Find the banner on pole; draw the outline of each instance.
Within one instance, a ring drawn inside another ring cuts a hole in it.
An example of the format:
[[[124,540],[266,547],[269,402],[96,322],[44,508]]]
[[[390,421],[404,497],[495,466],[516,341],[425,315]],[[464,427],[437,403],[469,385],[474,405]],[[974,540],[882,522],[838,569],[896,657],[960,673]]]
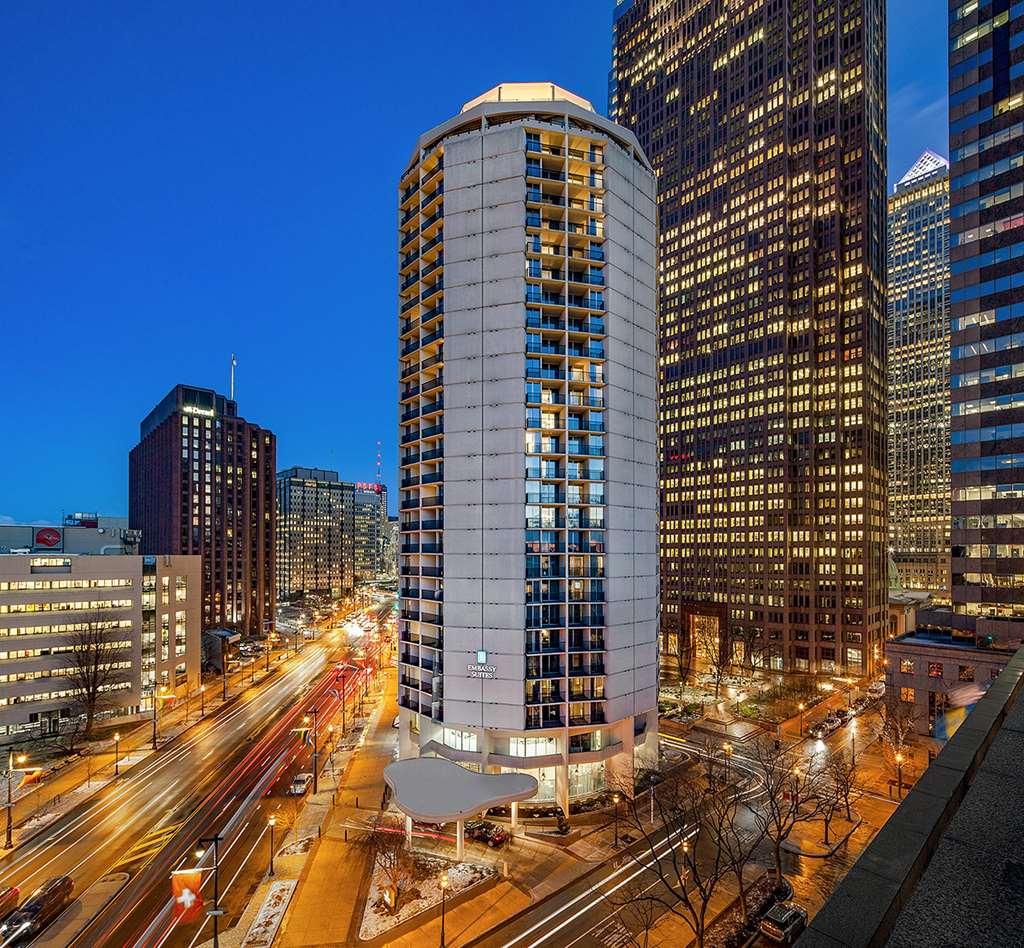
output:
[[[202,917],[203,899],[201,890],[202,878],[202,872],[198,869],[175,871],[171,876],[172,888],[172,895],[174,902],[174,916],[178,921],[186,923],[198,920]]]

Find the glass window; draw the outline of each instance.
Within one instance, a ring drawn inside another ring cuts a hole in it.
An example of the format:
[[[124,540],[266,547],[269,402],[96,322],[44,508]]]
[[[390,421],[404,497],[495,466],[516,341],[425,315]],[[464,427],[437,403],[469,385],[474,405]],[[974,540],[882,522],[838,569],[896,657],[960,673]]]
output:
[[[930,662],[928,665],[928,676],[931,678],[943,678],[943,663],[937,662]]]
[[[913,659],[901,659],[899,667],[901,673],[908,674],[912,674],[914,670],[914,664]]]
[[[900,688],[900,698],[901,702],[910,703],[914,703],[916,697],[914,688],[905,687]]]

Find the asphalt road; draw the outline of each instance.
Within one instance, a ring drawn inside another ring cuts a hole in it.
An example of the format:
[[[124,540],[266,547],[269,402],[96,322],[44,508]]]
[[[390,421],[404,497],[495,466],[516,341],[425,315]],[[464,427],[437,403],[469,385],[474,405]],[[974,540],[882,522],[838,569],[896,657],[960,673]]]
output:
[[[243,692],[236,700],[190,729],[55,822],[0,862],[0,886],[18,885],[24,896],[53,876],[71,875],[78,896],[108,873],[124,871],[134,875],[147,865],[179,830],[217,783],[243,759],[257,739],[326,667],[325,647],[309,648],[260,687]]]

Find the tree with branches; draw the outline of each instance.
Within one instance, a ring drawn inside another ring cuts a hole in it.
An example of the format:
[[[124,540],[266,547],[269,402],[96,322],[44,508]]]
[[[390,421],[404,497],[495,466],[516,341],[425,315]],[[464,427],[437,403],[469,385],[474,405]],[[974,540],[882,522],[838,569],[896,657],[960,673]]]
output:
[[[847,821],[852,821],[852,806],[863,793],[863,787],[860,779],[860,775],[852,755],[840,750],[830,755],[825,766],[825,772],[826,778],[831,784],[839,801],[845,809]]]
[[[698,948],[704,948],[710,902],[723,879],[731,870],[725,853],[715,842],[727,834],[719,822],[735,815],[734,809],[713,805],[718,796],[703,779],[687,779],[683,774],[670,774],[653,788],[654,822],[649,819],[651,800],[645,795],[625,795],[623,819],[642,842],[642,846],[626,848],[627,858],[632,859],[643,871],[638,877],[644,893],[643,898],[677,917],[692,931]]]
[[[627,944],[634,948],[649,948],[652,930],[661,912],[661,906],[658,900],[649,896],[648,890],[652,883],[642,875],[613,894],[607,894],[603,897],[611,909],[609,916],[618,944]]]
[[[725,792],[710,796],[707,804],[714,813],[708,823],[710,840],[721,852],[728,870],[736,880],[741,914],[744,925],[748,922],[748,906],[747,881],[744,874],[756,850],[765,837],[764,827],[755,820],[753,829],[745,830],[740,826],[739,815],[745,804],[740,804],[738,794]]]
[[[695,630],[695,647],[700,657],[707,668],[709,675],[714,683],[715,701],[719,700],[721,684],[731,665],[731,657],[726,643],[723,639],[717,623],[709,620],[698,624]]]
[[[753,818],[763,836],[771,843],[774,855],[776,879],[782,880],[782,846],[798,824],[812,820],[818,815],[818,793],[822,777],[820,770],[774,740],[762,739],[754,743],[752,750],[754,767],[762,785],[762,797],[759,807],[752,809]]]
[[[73,634],[68,664],[65,674],[74,703],[85,720],[82,736],[85,741],[91,739],[95,720],[98,714],[116,702],[115,689],[128,680],[130,651],[117,637],[121,634],[118,630],[107,628],[101,616],[93,613],[83,620],[83,627]]]
[[[903,765],[909,762],[909,752],[915,734],[913,706],[901,701],[887,701],[879,707],[879,720],[876,726],[876,731],[882,747],[883,755],[895,778],[902,783],[902,775]],[[898,791],[902,795],[902,786]]]
[[[397,911],[403,897],[413,885],[417,878],[415,862],[406,846],[404,828],[400,822],[380,812],[375,817],[369,829],[357,839],[357,844],[369,852],[374,865],[382,874],[389,894],[386,900],[389,912],[393,914]]]

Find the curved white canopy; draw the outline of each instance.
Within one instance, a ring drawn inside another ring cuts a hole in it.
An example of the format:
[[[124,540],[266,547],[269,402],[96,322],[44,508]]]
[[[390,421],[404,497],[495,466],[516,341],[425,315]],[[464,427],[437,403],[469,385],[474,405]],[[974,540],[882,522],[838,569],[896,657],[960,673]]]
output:
[[[474,773],[448,760],[424,757],[391,762],[384,770],[384,779],[393,791],[396,805],[405,815],[424,822],[446,823],[472,817],[491,807],[528,799],[536,794],[539,785],[534,777],[518,773],[488,774]]]

